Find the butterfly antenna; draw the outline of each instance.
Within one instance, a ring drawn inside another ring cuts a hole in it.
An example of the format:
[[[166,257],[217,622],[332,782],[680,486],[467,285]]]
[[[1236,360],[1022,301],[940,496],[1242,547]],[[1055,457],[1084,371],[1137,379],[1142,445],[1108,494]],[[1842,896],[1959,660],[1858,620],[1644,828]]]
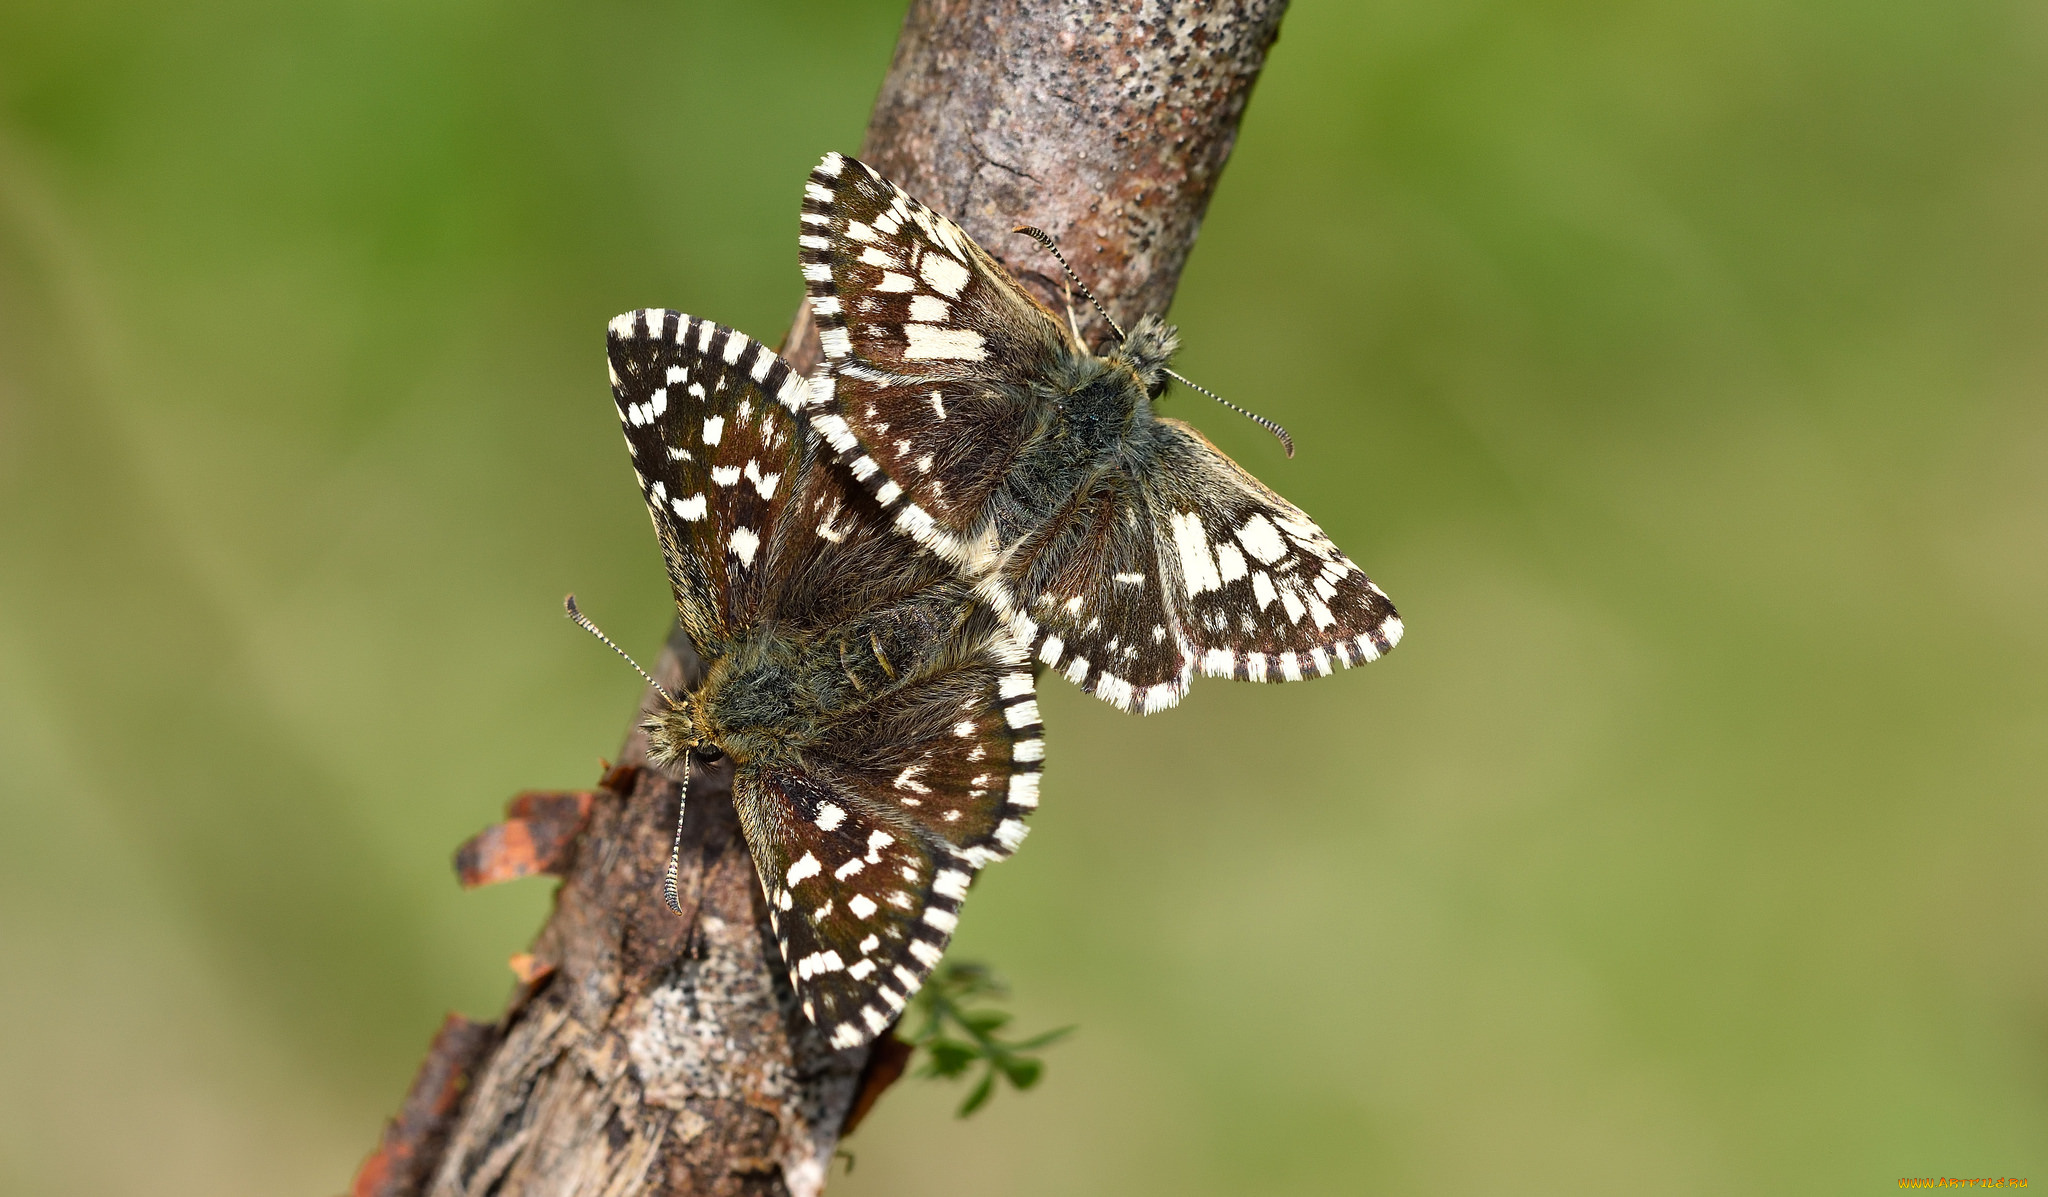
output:
[[[678,886],[680,847],[683,829],[683,820],[687,805],[691,753],[685,752],[683,760],[683,777],[679,799],[677,825],[671,854],[664,877],[663,889],[665,902],[672,911],[680,916],[683,912],[679,899]]]
[[[1019,226],[1012,231],[1029,236],[1047,250],[1058,262],[1068,280],[1087,300],[1115,333],[1120,341],[1126,338],[1124,330],[1108,313],[1071,268],[1050,236],[1038,228],[1030,226]]]
[[[673,706],[677,700],[638,665],[634,659],[615,643],[577,608],[573,594],[565,598],[566,613],[570,619],[600,640],[626,661],[666,700]]]
[[[1215,400],[1230,409],[1264,427],[1275,435],[1283,445],[1288,458],[1293,458],[1295,450],[1293,442],[1287,431],[1277,423],[1232,403],[1204,387],[1167,368],[1167,375]]]

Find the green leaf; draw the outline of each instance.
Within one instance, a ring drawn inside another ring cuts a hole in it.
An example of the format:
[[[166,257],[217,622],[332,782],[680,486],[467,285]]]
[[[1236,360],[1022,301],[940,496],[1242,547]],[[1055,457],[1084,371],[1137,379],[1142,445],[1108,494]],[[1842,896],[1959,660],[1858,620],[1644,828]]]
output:
[[[1075,1030],[1072,1026],[1055,1029],[1016,1043],[1004,1042],[1000,1034],[1013,1020],[1010,1012],[993,1007],[965,1008],[972,999],[995,1000],[1008,996],[1001,978],[984,965],[971,962],[945,962],[928,981],[905,1017],[909,1041],[926,1053],[920,1076],[957,1080],[980,1063],[983,1067],[979,1078],[959,1108],[958,1115],[964,1119],[989,1101],[1003,1079],[1020,1092],[1034,1087],[1044,1074],[1043,1062],[1026,1054],[1055,1042]]]
[[[984,1036],[988,1035],[1008,1024],[1012,1016],[1007,1012],[992,1010],[961,1013],[958,1020],[970,1030]]]
[[[1068,1025],[1039,1035],[1012,1046],[1012,1050],[1020,1052],[1034,1050],[1051,1044],[1065,1037],[1077,1029],[1075,1025]]]
[[[995,1074],[992,1069],[982,1079],[961,1105],[956,1116],[965,1119],[989,1099],[994,1090]]]
[[[1019,1090],[1030,1089],[1041,1078],[1043,1067],[1042,1062],[1036,1059],[1013,1057],[1007,1057],[998,1062],[1000,1067],[1012,1085]]]
[[[929,1074],[949,1078],[958,1076],[965,1072],[982,1055],[977,1046],[950,1039],[938,1038],[925,1045],[930,1057]]]

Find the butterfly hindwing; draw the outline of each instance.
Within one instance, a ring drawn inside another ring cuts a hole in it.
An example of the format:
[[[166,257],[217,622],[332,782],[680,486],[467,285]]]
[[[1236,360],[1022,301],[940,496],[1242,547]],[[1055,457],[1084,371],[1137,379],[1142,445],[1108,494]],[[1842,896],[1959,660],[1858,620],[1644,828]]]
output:
[[[1044,746],[1030,676],[1005,636],[956,669],[908,685],[853,716],[858,732],[835,741],[832,755],[744,771],[736,779],[735,796],[785,964],[806,1014],[842,1049],[866,1043],[892,1023],[933,970],[948,945],[968,886],[978,868],[1013,851],[1025,834],[1024,821],[1035,807]]]
[[[1192,674],[1192,661],[1177,631],[1178,619],[1170,597],[1175,591],[1173,574],[1160,562],[1151,513],[1137,478],[1110,472],[1052,512],[1002,556],[979,589],[1035,647],[1038,659],[1076,685],[1124,710],[1154,711],[1173,704],[1184,694]]]
[[[1162,418],[1159,467],[1149,478],[1156,533],[1169,567],[1183,639],[1195,667],[1206,675],[1256,681],[1282,681],[1329,674],[1337,667],[1368,663],[1391,650],[1402,635],[1402,624],[1391,601],[1303,512],[1249,475],[1186,423]]]
[[[982,506],[1005,472],[1034,415],[1025,380],[1051,371],[1076,349],[1067,330],[952,221],[930,210],[861,162],[829,153],[807,182],[800,238],[802,269],[829,370],[817,382],[814,425],[903,530],[960,564],[975,564],[987,551],[980,539]]]
[[[684,629],[700,647],[728,641],[757,616],[768,572],[764,549],[788,501],[803,446],[791,410],[805,390],[804,380],[767,347],[725,326],[671,311],[648,309],[624,314],[610,322],[607,343],[613,391],[634,467],[662,546]]]

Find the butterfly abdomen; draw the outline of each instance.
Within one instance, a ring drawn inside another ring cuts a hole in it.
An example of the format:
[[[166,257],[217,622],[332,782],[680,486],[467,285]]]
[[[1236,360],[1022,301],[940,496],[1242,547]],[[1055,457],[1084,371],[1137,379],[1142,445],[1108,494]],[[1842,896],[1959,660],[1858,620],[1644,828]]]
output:
[[[839,678],[852,688],[862,701],[881,696],[900,686],[928,676],[943,661],[969,615],[970,590],[964,582],[950,581],[924,589],[850,622],[834,636]]]

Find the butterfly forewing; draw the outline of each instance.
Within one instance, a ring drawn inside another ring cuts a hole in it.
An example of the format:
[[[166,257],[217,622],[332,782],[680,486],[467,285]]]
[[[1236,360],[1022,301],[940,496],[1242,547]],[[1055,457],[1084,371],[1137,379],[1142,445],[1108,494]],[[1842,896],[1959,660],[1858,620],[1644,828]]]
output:
[[[1024,381],[1052,370],[1074,347],[1066,330],[953,222],[935,213],[860,162],[830,153],[813,173],[806,187],[800,241],[803,272],[830,372],[819,379],[814,423],[857,477],[875,493],[898,526],[957,562],[972,564],[986,552],[979,540],[981,507],[1003,475],[1033,413]]]
[[[806,385],[773,351],[732,329],[676,312],[650,309],[621,315],[609,325],[607,346],[614,395],[635,469],[661,543],[685,631],[704,648],[728,640],[757,615],[768,571],[763,551],[787,503],[803,448],[788,406],[797,402]]]
[[[1162,445],[1153,498],[1157,540],[1172,547],[1173,586],[1186,644],[1197,668],[1206,675],[1257,681],[1296,680],[1375,660],[1399,642],[1403,626],[1389,598],[1300,510],[1249,475],[1186,424],[1161,419]]]
[[[1043,746],[1030,674],[1015,662],[1015,649],[997,649],[957,668],[906,686],[854,716],[861,728],[835,744],[832,755],[740,774],[735,789],[743,827],[757,865],[781,953],[807,1015],[842,1049],[867,1042],[893,1022],[936,965],[950,941],[967,888],[980,866],[1009,854],[1024,837],[1024,819],[1035,809]]]
[[[773,583],[762,616],[808,630],[821,631],[837,628],[895,600],[950,581],[955,570],[889,525],[874,497],[832,464],[830,448],[808,435],[805,453],[821,460],[798,471],[784,516],[768,552]]]

